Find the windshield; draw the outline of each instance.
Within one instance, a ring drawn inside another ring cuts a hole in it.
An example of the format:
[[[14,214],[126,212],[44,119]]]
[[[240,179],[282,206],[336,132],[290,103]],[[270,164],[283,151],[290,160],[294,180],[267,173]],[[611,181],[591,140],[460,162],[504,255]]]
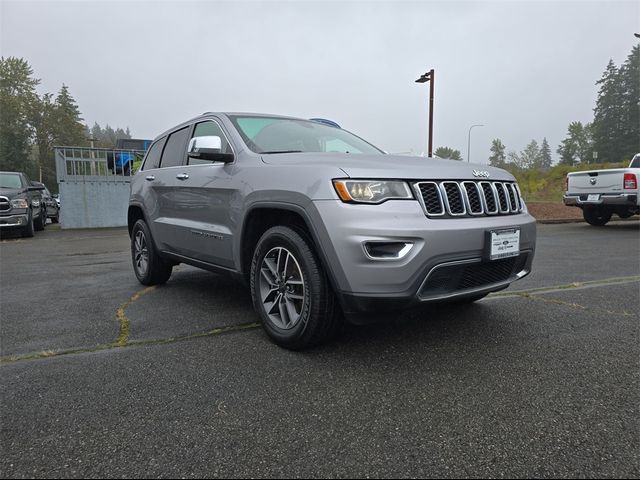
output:
[[[6,174],[2,173],[0,176],[0,188],[18,189],[22,188],[22,182],[20,176],[16,174]]]
[[[237,116],[230,116],[231,120],[247,145],[253,151],[261,154],[307,152],[366,154],[383,154],[383,152],[362,139],[344,130],[311,121],[279,117]]]

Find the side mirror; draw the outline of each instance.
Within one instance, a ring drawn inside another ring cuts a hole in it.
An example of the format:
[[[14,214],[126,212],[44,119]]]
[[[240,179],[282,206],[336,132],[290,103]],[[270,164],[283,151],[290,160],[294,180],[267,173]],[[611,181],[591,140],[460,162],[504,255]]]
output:
[[[233,154],[225,153],[222,152],[222,139],[218,136],[203,136],[201,137],[196,137],[191,139],[188,146],[188,157],[203,160],[214,161],[226,163],[231,163],[234,159]]]
[[[43,184],[39,184],[39,185],[32,182],[32,186],[28,186],[27,189],[29,191],[44,191],[45,187]]]

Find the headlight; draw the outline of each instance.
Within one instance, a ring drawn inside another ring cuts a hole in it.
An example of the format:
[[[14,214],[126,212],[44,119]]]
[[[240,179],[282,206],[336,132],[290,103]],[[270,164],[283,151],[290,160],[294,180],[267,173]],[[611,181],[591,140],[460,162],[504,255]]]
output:
[[[412,199],[413,196],[407,183],[402,181],[366,180],[333,180],[334,186],[341,200],[345,202],[350,202],[376,204],[392,199]]]
[[[28,200],[24,199],[20,198],[21,199],[15,199],[11,201],[12,208],[20,209],[24,209],[29,208]]]

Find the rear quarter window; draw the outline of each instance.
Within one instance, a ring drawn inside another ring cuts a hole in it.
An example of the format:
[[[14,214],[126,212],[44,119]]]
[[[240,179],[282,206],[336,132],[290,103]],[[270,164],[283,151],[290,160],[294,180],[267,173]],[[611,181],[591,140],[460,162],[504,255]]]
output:
[[[160,163],[160,159],[163,147],[166,141],[166,136],[152,144],[148,151],[144,162],[142,166],[141,170],[153,169],[158,168]]]
[[[168,138],[162,156],[160,164],[160,168],[183,165],[185,157],[189,131],[189,127],[185,127],[172,133]]]

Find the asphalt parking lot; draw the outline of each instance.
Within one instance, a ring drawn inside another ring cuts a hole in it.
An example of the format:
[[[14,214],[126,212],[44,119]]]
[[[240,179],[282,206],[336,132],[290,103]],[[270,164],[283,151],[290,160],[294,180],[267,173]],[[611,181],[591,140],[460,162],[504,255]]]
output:
[[[270,343],[257,324],[246,289],[226,278],[181,265],[166,286],[142,289],[131,270],[126,229],[37,232],[34,239],[7,239],[0,241],[0,476],[5,477],[493,477],[640,477],[640,346],[640,222],[630,220],[596,228],[584,224],[540,225],[534,273],[508,290],[469,306],[437,306],[411,311],[388,323],[364,327],[348,327],[334,343],[303,353],[287,352]]]

